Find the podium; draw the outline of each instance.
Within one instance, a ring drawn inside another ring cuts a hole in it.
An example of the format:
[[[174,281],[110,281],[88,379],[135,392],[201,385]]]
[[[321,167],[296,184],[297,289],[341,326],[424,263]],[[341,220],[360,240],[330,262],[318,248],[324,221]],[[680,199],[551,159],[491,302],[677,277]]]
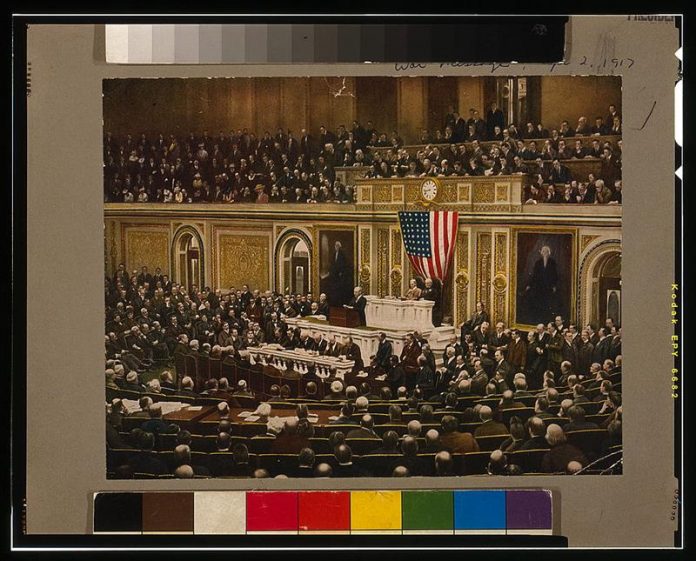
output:
[[[359,314],[356,310],[339,307],[331,307],[329,315],[329,324],[334,326],[350,328],[361,327]]]

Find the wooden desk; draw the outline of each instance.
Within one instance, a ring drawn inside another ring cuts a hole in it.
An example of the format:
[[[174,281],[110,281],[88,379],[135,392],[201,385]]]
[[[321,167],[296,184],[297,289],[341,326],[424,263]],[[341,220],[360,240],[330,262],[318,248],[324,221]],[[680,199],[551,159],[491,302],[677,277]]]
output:
[[[341,327],[352,328],[359,327],[361,326],[359,314],[356,310],[339,307],[330,307],[329,324]]]
[[[332,409],[326,409],[312,408],[312,403],[306,403],[310,414],[314,413],[318,415],[318,419],[317,423],[312,423],[318,425],[328,425],[331,421],[328,417],[339,416],[340,412],[340,408]],[[270,403],[271,407],[271,417],[294,417],[296,413],[295,407],[276,407],[274,403]],[[239,413],[250,409],[238,408],[230,408],[230,414],[228,420],[233,424],[240,424],[249,423],[246,418],[238,417]],[[205,422],[218,423],[220,419],[218,411],[209,411],[204,418],[200,419],[200,422]]]
[[[212,412],[216,410],[217,407],[210,405],[196,407],[192,406],[181,409],[181,410],[169,413],[163,416],[163,419],[170,422],[180,424],[188,424],[195,423],[207,416]],[[195,408],[191,411],[191,407]]]

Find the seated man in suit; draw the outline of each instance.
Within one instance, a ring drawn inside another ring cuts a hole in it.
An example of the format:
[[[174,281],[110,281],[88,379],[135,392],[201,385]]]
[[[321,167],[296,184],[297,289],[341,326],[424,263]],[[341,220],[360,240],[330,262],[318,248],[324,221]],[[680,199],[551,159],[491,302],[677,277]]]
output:
[[[396,355],[392,355],[389,359],[389,366],[387,370],[387,376],[386,380],[393,394],[396,394],[398,390],[405,382],[405,371],[398,358]]]
[[[201,465],[193,464],[190,447],[182,444],[175,447],[174,452],[174,460],[177,466],[177,467],[185,465],[191,466],[194,475],[210,477],[212,472],[206,467]]]
[[[378,348],[376,354],[370,357],[372,368],[377,370],[379,374],[386,372],[389,370],[390,363],[389,363],[393,350],[392,342],[388,341],[385,332],[379,332],[379,339]]]
[[[405,295],[405,300],[416,300],[420,299],[421,295],[421,290],[417,285],[416,279],[410,279],[409,284],[409,288]]]
[[[348,339],[343,352],[348,360],[351,360],[355,362],[354,370],[361,370],[364,366],[360,348],[357,344],[354,343],[352,337],[348,337]]]
[[[397,463],[407,469],[410,475],[415,476],[419,476],[426,475],[428,467],[427,459],[418,456],[419,449],[418,442],[414,436],[408,435],[403,438],[401,446],[402,457],[397,460]]]
[[[527,423],[527,428],[529,435],[529,439],[521,445],[520,450],[544,449],[548,449],[549,445],[545,438],[546,428],[542,418],[535,416],[529,419]]]
[[[567,432],[582,430],[597,429],[598,425],[592,422],[585,420],[585,410],[579,405],[573,405],[568,409],[567,414],[569,421],[563,428],[564,432],[569,433]]]
[[[335,335],[331,334],[328,339],[328,343],[325,349],[324,354],[328,356],[332,356],[336,357],[340,355],[343,351],[342,346],[337,340]]]
[[[333,471],[333,477],[359,477],[367,475],[367,474],[352,462],[352,451],[349,446],[345,444],[337,446],[334,453],[337,465]]]
[[[457,418],[451,415],[445,415],[441,420],[442,432],[439,438],[440,445],[443,449],[452,453],[458,453],[475,452],[479,451],[479,445],[469,432],[458,432],[458,423]]]
[[[360,427],[349,431],[346,437],[347,439],[368,438],[380,438],[374,431],[374,419],[370,414],[366,414],[361,417],[360,423]]]
[[[344,308],[351,309],[357,311],[359,318],[359,325],[363,326],[366,325],[365,310],[366,305],[367,301],[365,297],[362,292],[362,288],[358,286],[353,289],[353,297],[349,303],[350,304],[344,304]]]
[[[434,390],[434,373],[425,355],[421,354],[418,358],[419,371],[416,376],[416,388],[421,390],[426,399],[430,397]]]
[[[506,435],[510,434],[507,428],[504,424],[493,420],[493,410],[488,406],[484,405],[479,410],[479,416],[482,423],[479,427],[477,427],[474,433],[475,437],[487,436]]]
[[[329,388],[331,390],[322,398],[325,400],[341,400],[345,399],[344,386],[343,382],[338,379],[332,381]]]
[[[177,425],[165,422],[162,417],[162,407],[160,403],[153,403],[148,409],[150,419],[144,422],[141,427],[143,431],[154,434],[156,439],[157,439],[160,434],[175,434],[179,432],[179,428]]]
[[[558,424],[550,424],[546,430],[546,440],[550,447],[542,460],[541,471],[546,473],[561,472],[565,472],[569,462],[574,461],[579,462],[583,467],[587,465],[588,461],[583,452],[572,444],[568,443],[563,429]]]

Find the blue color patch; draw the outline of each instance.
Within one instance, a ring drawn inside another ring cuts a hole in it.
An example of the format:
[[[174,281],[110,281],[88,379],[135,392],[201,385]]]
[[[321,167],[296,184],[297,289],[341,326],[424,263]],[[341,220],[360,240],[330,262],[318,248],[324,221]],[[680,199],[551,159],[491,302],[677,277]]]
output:
[[[506,528],[506,493],[502,490],[490,491],[469,490],[465,491],[455,491],[454,496],[454,530],[494,530]]]

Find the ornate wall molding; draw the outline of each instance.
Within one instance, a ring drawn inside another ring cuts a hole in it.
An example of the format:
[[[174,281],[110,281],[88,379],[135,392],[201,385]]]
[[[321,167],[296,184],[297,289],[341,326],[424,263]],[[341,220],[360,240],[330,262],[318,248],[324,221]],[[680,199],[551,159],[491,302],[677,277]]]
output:
[[[378,273],[377,282],[377,292],[380,297],[385,296],[389,291],[389,229],[379,228],[377,235],[377,269]]]
[[[484,303],[486,309],[490,309],[491,264],[491,256],[492,234],[485,232],[479,232],[477,236],[477,273],[476,296],[476,300]]]
[[[457,272],[454,278],[455,286],[455,294],[456,326],[467,320],[468,314],[468,294],[470,281],[469,280],[469,230],[459,230],[457,238],[457,244],[455,257],[456,261],[456,268]]]
[[[502,321],[509,324],[509,316],[507,303],[508,295],[508,251],[507,247],[508,233],[495,232],[495,275],[492,283],[494,296],[494,322]]]
[[[580,253],[582,254],[587,248],[590,244],[600,237],[599,235],[581,235],[580,242]]]
[[[365,294],[370,294],[371,272],[371,230],[368,228],[359,228],[359,243],[360,253],[359,260],[360,264],[359,275],[359,284]]]

